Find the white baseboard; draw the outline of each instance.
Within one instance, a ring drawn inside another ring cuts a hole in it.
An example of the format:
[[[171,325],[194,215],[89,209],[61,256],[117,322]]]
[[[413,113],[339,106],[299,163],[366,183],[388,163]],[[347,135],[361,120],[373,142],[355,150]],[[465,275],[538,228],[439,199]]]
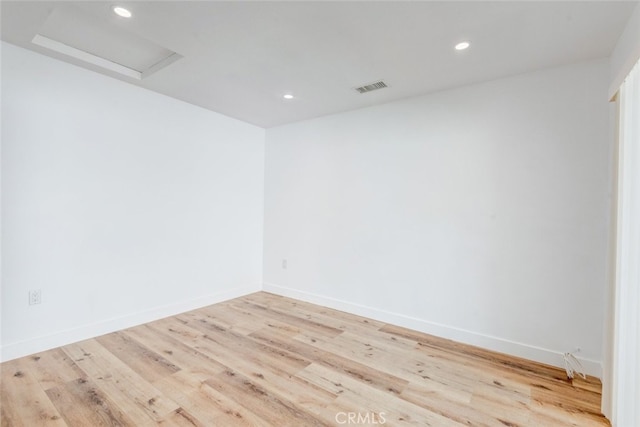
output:
[[[84,325],[78,327],[23,341],[11,343],[0,347],[0,353],[2,362],[95,337],[185,312],[253,293],[261,290],[260,285],[255,285],[227,290],[213,294],[188,300],[166,305],[124,316]]]
[[[275,294],[296,299],[369,318],[459,342],[550,365],[559,367],[564,369],[564,362],[561,352],[483,334],[404,315],[316,294],[297,290],[269,283],[263,283],[263,290]],[[602,374],[602,367],[600,362],[583,358],[579,358],[587,374],[600,378]]]
[[[0,347],[0,361],[6,361],[120,330],[242,296],[262,290],[276,294],[316,304],[400,326],[463,343],[559,367],[564,368],[561,352],[508,340],[400,314],[316,294],[264,282],[261,290],[259,286],[250,286],[232,289],[206,296],[163,306],[121,317],[106,320],[23,341],[11,343]],[[601,362],[583,358],[579,358],[587,374],[600,378],[602,374]]]

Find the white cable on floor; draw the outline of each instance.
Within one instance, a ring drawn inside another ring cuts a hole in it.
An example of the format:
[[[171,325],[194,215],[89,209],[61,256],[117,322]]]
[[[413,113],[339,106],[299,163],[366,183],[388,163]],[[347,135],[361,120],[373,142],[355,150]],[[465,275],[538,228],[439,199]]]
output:
[[[565,367],[566,372],[569,379],[573,379],[576,372],[584,379],[586,379],[586,375],[584,372],[584,368],[580,361],[576,358],[574,354],[570,352],[565,352],[567,353],[563,353],[563,356]]]

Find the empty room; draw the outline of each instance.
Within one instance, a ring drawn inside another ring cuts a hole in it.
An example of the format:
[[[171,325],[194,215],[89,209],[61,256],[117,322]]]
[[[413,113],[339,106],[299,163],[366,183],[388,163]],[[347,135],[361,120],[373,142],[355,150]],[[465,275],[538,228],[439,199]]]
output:
[[[11,1],[1,1],[0,290],[0,426],[40,426],[588,426],[640,427],[640,2],[628,1]]]

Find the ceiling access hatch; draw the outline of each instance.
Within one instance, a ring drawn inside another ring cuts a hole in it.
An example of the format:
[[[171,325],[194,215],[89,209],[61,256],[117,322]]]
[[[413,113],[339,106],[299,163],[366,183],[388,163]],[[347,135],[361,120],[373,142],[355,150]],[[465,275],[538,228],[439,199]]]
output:
[[[106,20],[101,20],[73,6],[62,6],[53,10],[33,39],[32,43],[87,63],[139,80],[143,79],[183,57],[169,49],[158,45]]]

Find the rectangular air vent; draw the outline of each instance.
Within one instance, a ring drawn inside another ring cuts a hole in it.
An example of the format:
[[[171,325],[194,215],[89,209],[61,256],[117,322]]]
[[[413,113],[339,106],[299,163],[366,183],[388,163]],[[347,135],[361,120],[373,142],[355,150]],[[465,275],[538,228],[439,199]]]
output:
[[[360,93],[365,93],[369,92],[388,87],[386,83],[384,81],[380,80],[375,82],[358,87],[354,89]]]

